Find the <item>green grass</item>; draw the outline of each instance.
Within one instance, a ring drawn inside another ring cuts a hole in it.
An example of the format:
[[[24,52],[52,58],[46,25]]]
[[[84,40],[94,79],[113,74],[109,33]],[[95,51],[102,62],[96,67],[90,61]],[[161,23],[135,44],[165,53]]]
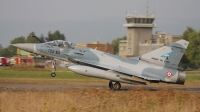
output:
[[[1,72],[0,70],[0,77],[3,78],[52,78],[50,74],[52,72],[48,71],[50,72],[44,71],[39,72],[37,71],[6,71],[2,70]],[[68,78],[72,79],[76,78],[74,79],[79,78],[85,78],[84,76],[78,75],[72,72],[61,72],[57,71],[56,74],[58,75],[54,78]]]
[[[51,77],[51,68],[38,68],[26,66],[14,66],[12,67],[0,67],[0,83],[12,83],[17,84],[21,83],[30,84],[36,83],[37,84],[81,84],[85,85],[89,84],[96,85],[101,84],[106,82],[107,85],[107,80],[100,79],[96,78],[89,77],[80,75],[73,72],[66,68],[57,68],[56,73],[56,77]]]
[[[95,78],[89,77],[80,75],[73,72],[66,68],[57,68],[56,75],[57,73],[56,77],[51,77],[51,68],[38,68],[26,66],[14,66],[12,67],[0,67],[0,82],[3,83],[30,83],[49,84],[60,84],[79,83],[90,83],[94,84],[99,83],[104,83],[108,80],[106,80]],[[190,85],[188,86],[196,85],[200,85],[200,71],[186,71],[187,76],[186,77],[186,81],[185,85]]]
[[[200,71],[194,71],[196,70],[192,71],[186,71],[186,74],[200,74]]]
[[[51,68],[42,68],[26,67],[0,67],[0,78],[33,78],[52,79],[51,74],[50,76],[51,72]],[[58,68],[56,72],[57,76],[52,78],[57,79],[61,79],[59,78],[66,79],[64,78],[69,79],[87,79],[89,78],[90,80],[90,77],[83,76],[75,73],[66,68]]]
[[[195,81],[200,80],[200,71],[186,71],[186,80],[197,80]]]
[[[52,78],[50,74],[51,74],[51,68],[37,68],[29,66],[15,66],[11,67],[0,67],[0,78],[31,78],[48,79],[52,79]],[[83,76],[75,73],[66,68],[57,68],[56,75],[53,79],[94,79],[94,78]],[[186,80],[200,80],[200,71],[186,71],[187,77],[186,75]]]
[[[188,75],[187,77],[186,75],[186,80],[200,80],[200,76],[194,76]]]

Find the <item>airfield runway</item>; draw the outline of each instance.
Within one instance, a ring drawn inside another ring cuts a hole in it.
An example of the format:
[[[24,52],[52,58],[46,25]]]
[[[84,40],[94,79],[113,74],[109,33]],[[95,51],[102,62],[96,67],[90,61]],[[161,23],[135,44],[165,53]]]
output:
[[[26,90],[51,90],[55,91],[58,90],[75,89],[86,88],[90,89],[88,88],[97,89],[109,89],[108,86],[102,85],[72,85],[53,84],[0,84],[0,89],[5,89],[3,90],[9,89]],[[161,86],[133,86],[135,85],[126,86],[128,85],[124,86],[122,85],[121,89],[119,90],[130,90],[139,89],[137,88],[153,91],[164,89],[183,90],[181,91],[196,91],[200,92],[200,87],[196,86],[188,87],[180,86],[182,87],[178,86],[163,86],[165,87]]]

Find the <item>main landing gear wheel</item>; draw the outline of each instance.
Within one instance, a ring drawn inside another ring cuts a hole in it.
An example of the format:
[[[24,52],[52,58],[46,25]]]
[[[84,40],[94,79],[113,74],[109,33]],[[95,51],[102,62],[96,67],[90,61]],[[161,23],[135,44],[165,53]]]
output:
[[[119,90],[121,88],[121,84],[119,82],[115,82],[111,81],[109,83],[109,88],[115,90]]]
[[[56,75],[55,71],[54,73],[53,71],[51,74],[52,77],[55,77]]]
[[[54,77],[56,76],[56,72],[55,74],[56,68],[56,62],[53,58],[52,60],[52,71],[51,76]]]

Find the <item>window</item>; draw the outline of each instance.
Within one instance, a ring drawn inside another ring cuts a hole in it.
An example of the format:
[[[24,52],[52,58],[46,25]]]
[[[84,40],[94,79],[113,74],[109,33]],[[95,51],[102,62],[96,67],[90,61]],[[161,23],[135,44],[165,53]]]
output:
[[[148,18],[146,22],[148,25],[150,22],[150,20]]]
[[[55,46],[56,45],[54,41],[49,41],[51,42],[46,42],[45,45]]]
[[[129,54],[131,54],[131,48],[128,49]]]
[[[134,18],[134,23],[137,23],[137,18]]]
[[[120,50],[124,50],[122,45],[120,48]]]
[[[139,17],[137,23],[140,23],[141,19]]]
[[[68,42],[64,42],[63,44],[64,48],[68,48],[70,46]]]
[[[152,19],[150,19],[150,24],[153,23],[154,20]]]

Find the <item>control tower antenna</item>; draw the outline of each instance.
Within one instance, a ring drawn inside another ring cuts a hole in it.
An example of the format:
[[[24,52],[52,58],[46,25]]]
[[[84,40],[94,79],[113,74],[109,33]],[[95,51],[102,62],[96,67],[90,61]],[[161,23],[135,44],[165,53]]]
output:
[[[147,1],[146,13],[147,17],[149,15],[148,11],[149,7],[149,4],[148,0]]]
[[[155,12],[156,4],[155,0],[154,1],[154,3],[153,14],[157,13]]]

